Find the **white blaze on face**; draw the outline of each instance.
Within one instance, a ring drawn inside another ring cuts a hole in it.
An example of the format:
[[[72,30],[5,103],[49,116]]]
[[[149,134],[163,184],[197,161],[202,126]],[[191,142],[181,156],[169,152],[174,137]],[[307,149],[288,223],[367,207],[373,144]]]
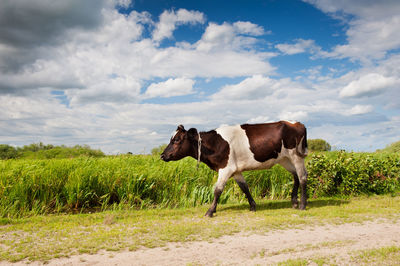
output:
[[[176,130],[173,134],[171,138],[171,140],[175,137],[178,132],[178,130]]]
[[[287,122],[291,124],[295,124],[299,122],[291,120],[285,120],[285,122]]]

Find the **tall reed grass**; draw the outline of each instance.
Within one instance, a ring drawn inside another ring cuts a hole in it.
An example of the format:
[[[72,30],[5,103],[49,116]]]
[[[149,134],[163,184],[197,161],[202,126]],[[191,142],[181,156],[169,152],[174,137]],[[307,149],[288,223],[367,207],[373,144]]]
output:
[[[190,158],[174,162],[165,163],[156,156],[133,155],[100,158],[88,158],[36,160],[25,159],[0,161],[0,217],[12,217],[59,212],[66,212],[129,208],[133,209],[155,207],[185,207],[201,205],[213,201],[213,187],[218,175],[202,163],[196,171],[196,161]],[[343,153],[328,153],[310,156],[307,165],[309,173],[309,196],[344,194],[371,193],[386,193],[399,190],[400,155],[358,155]],[[275,199],[289,197],[293,184],[293,177],[279,165],[269,170],[251,171],[244,174],[254,199],[266,198]],[[220,203],[246,201],[245,197],[234,181],[230,179],[220,199]],[[367,182],[372,185],[358,185]]]

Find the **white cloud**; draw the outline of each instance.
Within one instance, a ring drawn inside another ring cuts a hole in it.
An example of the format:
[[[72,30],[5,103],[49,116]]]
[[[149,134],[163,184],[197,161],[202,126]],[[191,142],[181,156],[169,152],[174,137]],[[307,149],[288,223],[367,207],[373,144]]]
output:
[[[173,32],[176,28],[177,25],[188,24],[194,24],[199,23],[203,24],[205,20],[203,13],[196,11],[189,11],[185,9],[179,9],[176,13],[174,10],[168,11],[164,11],[160,16],[159,22],[158,22],[154,31],[153,32],[153,40],[159,42],[166,38],[171,38]]]
[[[340,97],[354,97],[373,96],[379,94],[383,92],[390,87],[398,83],[395,78],[391,77],[386,77],[380,74],[376,73],[370,73],[361,77],[357,80],[352,81],[340,91]]]
[[[263,28],[263,27],[260,26],[247,21],[246,22],[240,21],[233,23],[233,26],[235,29],[239,34],[245,34],[255,36],[259,36],[265,34],[266,34]]]
[[[271,119],[267,116],[259,116],[252,118],[246,121],[246,123],[253,124],[262,123],[266,123],[271,121]]]
[[[288,43],[274,45],[276,46],[275,47],[283,53],[289,55],[297,54],[299,53],[303,53],[309,50],[313,51],[317,50],[321,49],[320,48],[316,46],[314,40],[310,40],[298,39],[297,38],[296,43],[292,44],[286,44]]]
[[[154,83],[149,86],[144,96],[149,98],[158,97],[168,97],[185,95],[194,93],[193,88],[195,81],[190,79],[184,78],[179,78],[173,79],[171,78],[164,82]]]
[[[44,8],[43,18],[50,29],[43,31],[41,18],[34,18],[31,32],[41,36],[22,35],[29,40],[25,44],[18,38],[12,42],[11,36],[19,32],[30,32],[30,24],[6,22],[0,15],[0,31],[7,28],[12,34],[0,39],[0,66],[6,66],[7,71],[0,67],[0,128],[2,141],[19,145],[42,141],[49,143],[73,145],[85,143],[108,152],[143,152],[169,140],[171,131],[179,124],[196,127],[200,130],[213,129],[221,124],[256,123],[285,119],[303,121],[308,128],[310,138],[321,137],[334,144],[365,149],[374,141],[379,145],[385,145],[400,136],[398,113],[399,103],[400,55],[385,51],[397,45],[396,34],[390,29],[384,31],[393,35],[394,40],[377,37],[387,42],[370,53],[382,51],[385,57],[351,72],[345,71],[325,76],[328,62],[319,62],[307,71],[308,77],[297,81],[277,75],[269,59],[276,55],[268,50],[271,46],[259,49],[263,36],[269,34],[259,25],[244,21],[222,23],[208,22],[200,39],[193,43],[183,42],[161,48],[158,43],[167,38],[173,38],[174,31],[180,24],[191,25],[205,23],[205,15],[198,12],[196,18],[190,18],[196,11],[181,10],[164,12],[158,23],[152,21],[150,14],[133,11],[129,14],[120,14],[114,8],[115,1],[88,3],[97,11],[88,18],[78,17],[88,15],[75,8],[61,8],[64,25],[56,25],[57,19],[52,18],[53,11]],[[362,10],[349,24],[348,43],[343,44],[359,49],[359,53],[346,53],[353,59],[373,57],[354,41],[357,33],[349,30],[361,29],[365,14],[372,15],[365,27],[374,19],[381,22],[397,15],[389,10],[388,16],[373,14],[369,6],[360,5]],[[287,55],[306,51],[321,57],[323,53],[313,40],[297,39],[293,42],[274,47]],[[165,104],[142,104],[142,100],[151,97],[169,97],[189,94],[196,97],[196,102]],[[331,2],[333,12],[346,10],[351,13],[352,4],[342,7],[343,2]],[[36,9],[29,0],[19,7],[22,13],[31,15],[29,10]],[[236,84],[222,85],[214,78],[234,78]],[[344,57],[345,52],[333,54],[341,46],[337,46],[330,52],[330,57]],[[149,86],[144,93],[144,86],[151,80],[163,80]],[[206,92],[201,89],[210,85],[215,86]],[[120,5],[128,5],[130,1],[119,1]],[[7,13],[7,4],[0,12]],[[146,37],[147,32],[153,33],[152,37]],[[371,34],[378,30],[372,26]],[[74,18],[72,23],[66,18]]]
[[[222,24],[210,23],[206,29],[201,39],[194,45],[197,50],[209,52],[212,51],[240,50],[244,48],[251,48],[257,41],[257,39],[253,37],[259,36],[264,34],[264,30],[261,26],[248,22],[237,22],[233,24],[227,23],[226,22]]]
[[[272,94],[274,89],[276,89],[277,82],[273,80],[268,77],[265,77],[261,75],[254,75],[254,76],[247,78],[241,82],[237,84],[231,85],[227,85],[221,88],[221,90],[212,96],[212,99],[222,99],[224,100],[229,99],[233,100],[248,99],[258,99],[263,98],[268,95]]]
[[[396,0],[387,0],[383,2],[379,1],[366,1],[362,0],[350,1],[340,0],[342,1],[330,0],[304,0],[336,18],[341,18],[349,27],[346,33],[348,43],[338,45],[330,52],[323,56],[344,58],[347,57],[360,61],[367,64],[372,60],[381,59],[387,55],[388,51],[400,48],[400,15],[400,2]],[[345,15],[351,15],[350,19]]]
[[[296,121],[303,121],[307,119],[308,115],[309,114],[305,111],[297,111],[293,112],[289,111],[285,111],[279,115],[279,120]]]
[[[373,111],[374,109],[375,108],[371,105],[356,105],[349,110],[349,115],[359,115],[369,113]]]

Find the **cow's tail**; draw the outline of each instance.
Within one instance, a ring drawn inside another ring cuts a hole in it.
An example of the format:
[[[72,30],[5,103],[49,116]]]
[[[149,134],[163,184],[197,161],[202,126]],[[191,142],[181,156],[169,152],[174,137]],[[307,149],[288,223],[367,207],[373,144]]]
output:
[[[301,135],[300,135],[301,137],[299,142],[296,147],[296,152],[299,156],[304,158],[305,157],[308,155],[307,135],[307,131],[305,127],[303,125],[304,130],[301,131],[303,131]]]

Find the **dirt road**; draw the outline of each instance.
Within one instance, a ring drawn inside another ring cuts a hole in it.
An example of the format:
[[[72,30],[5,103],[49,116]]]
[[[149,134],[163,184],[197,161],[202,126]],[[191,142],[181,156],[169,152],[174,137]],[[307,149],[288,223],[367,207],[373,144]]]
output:
[[[391,246],[400,247],[400,221],[376,220],[359,224],[355,223],[336,225],[313,226],[300,229],[274,230],[264,234],[249,234],[241,233],[207,241],[180,243],[170,243],[163,247],[149,249],[145,248],[132,252],[103,252],[93,255],[84,254],[50,261],[48,265],[175,265],[268,265],[286,261],[290,259],[307,259],[311,264],[318,259],[324,258],[339,265],[348,265],[352,258],[362,250]],[[41,263],[32,263],[29,265],[36,265]],[[23,263],[16,263],[17,266]]]

